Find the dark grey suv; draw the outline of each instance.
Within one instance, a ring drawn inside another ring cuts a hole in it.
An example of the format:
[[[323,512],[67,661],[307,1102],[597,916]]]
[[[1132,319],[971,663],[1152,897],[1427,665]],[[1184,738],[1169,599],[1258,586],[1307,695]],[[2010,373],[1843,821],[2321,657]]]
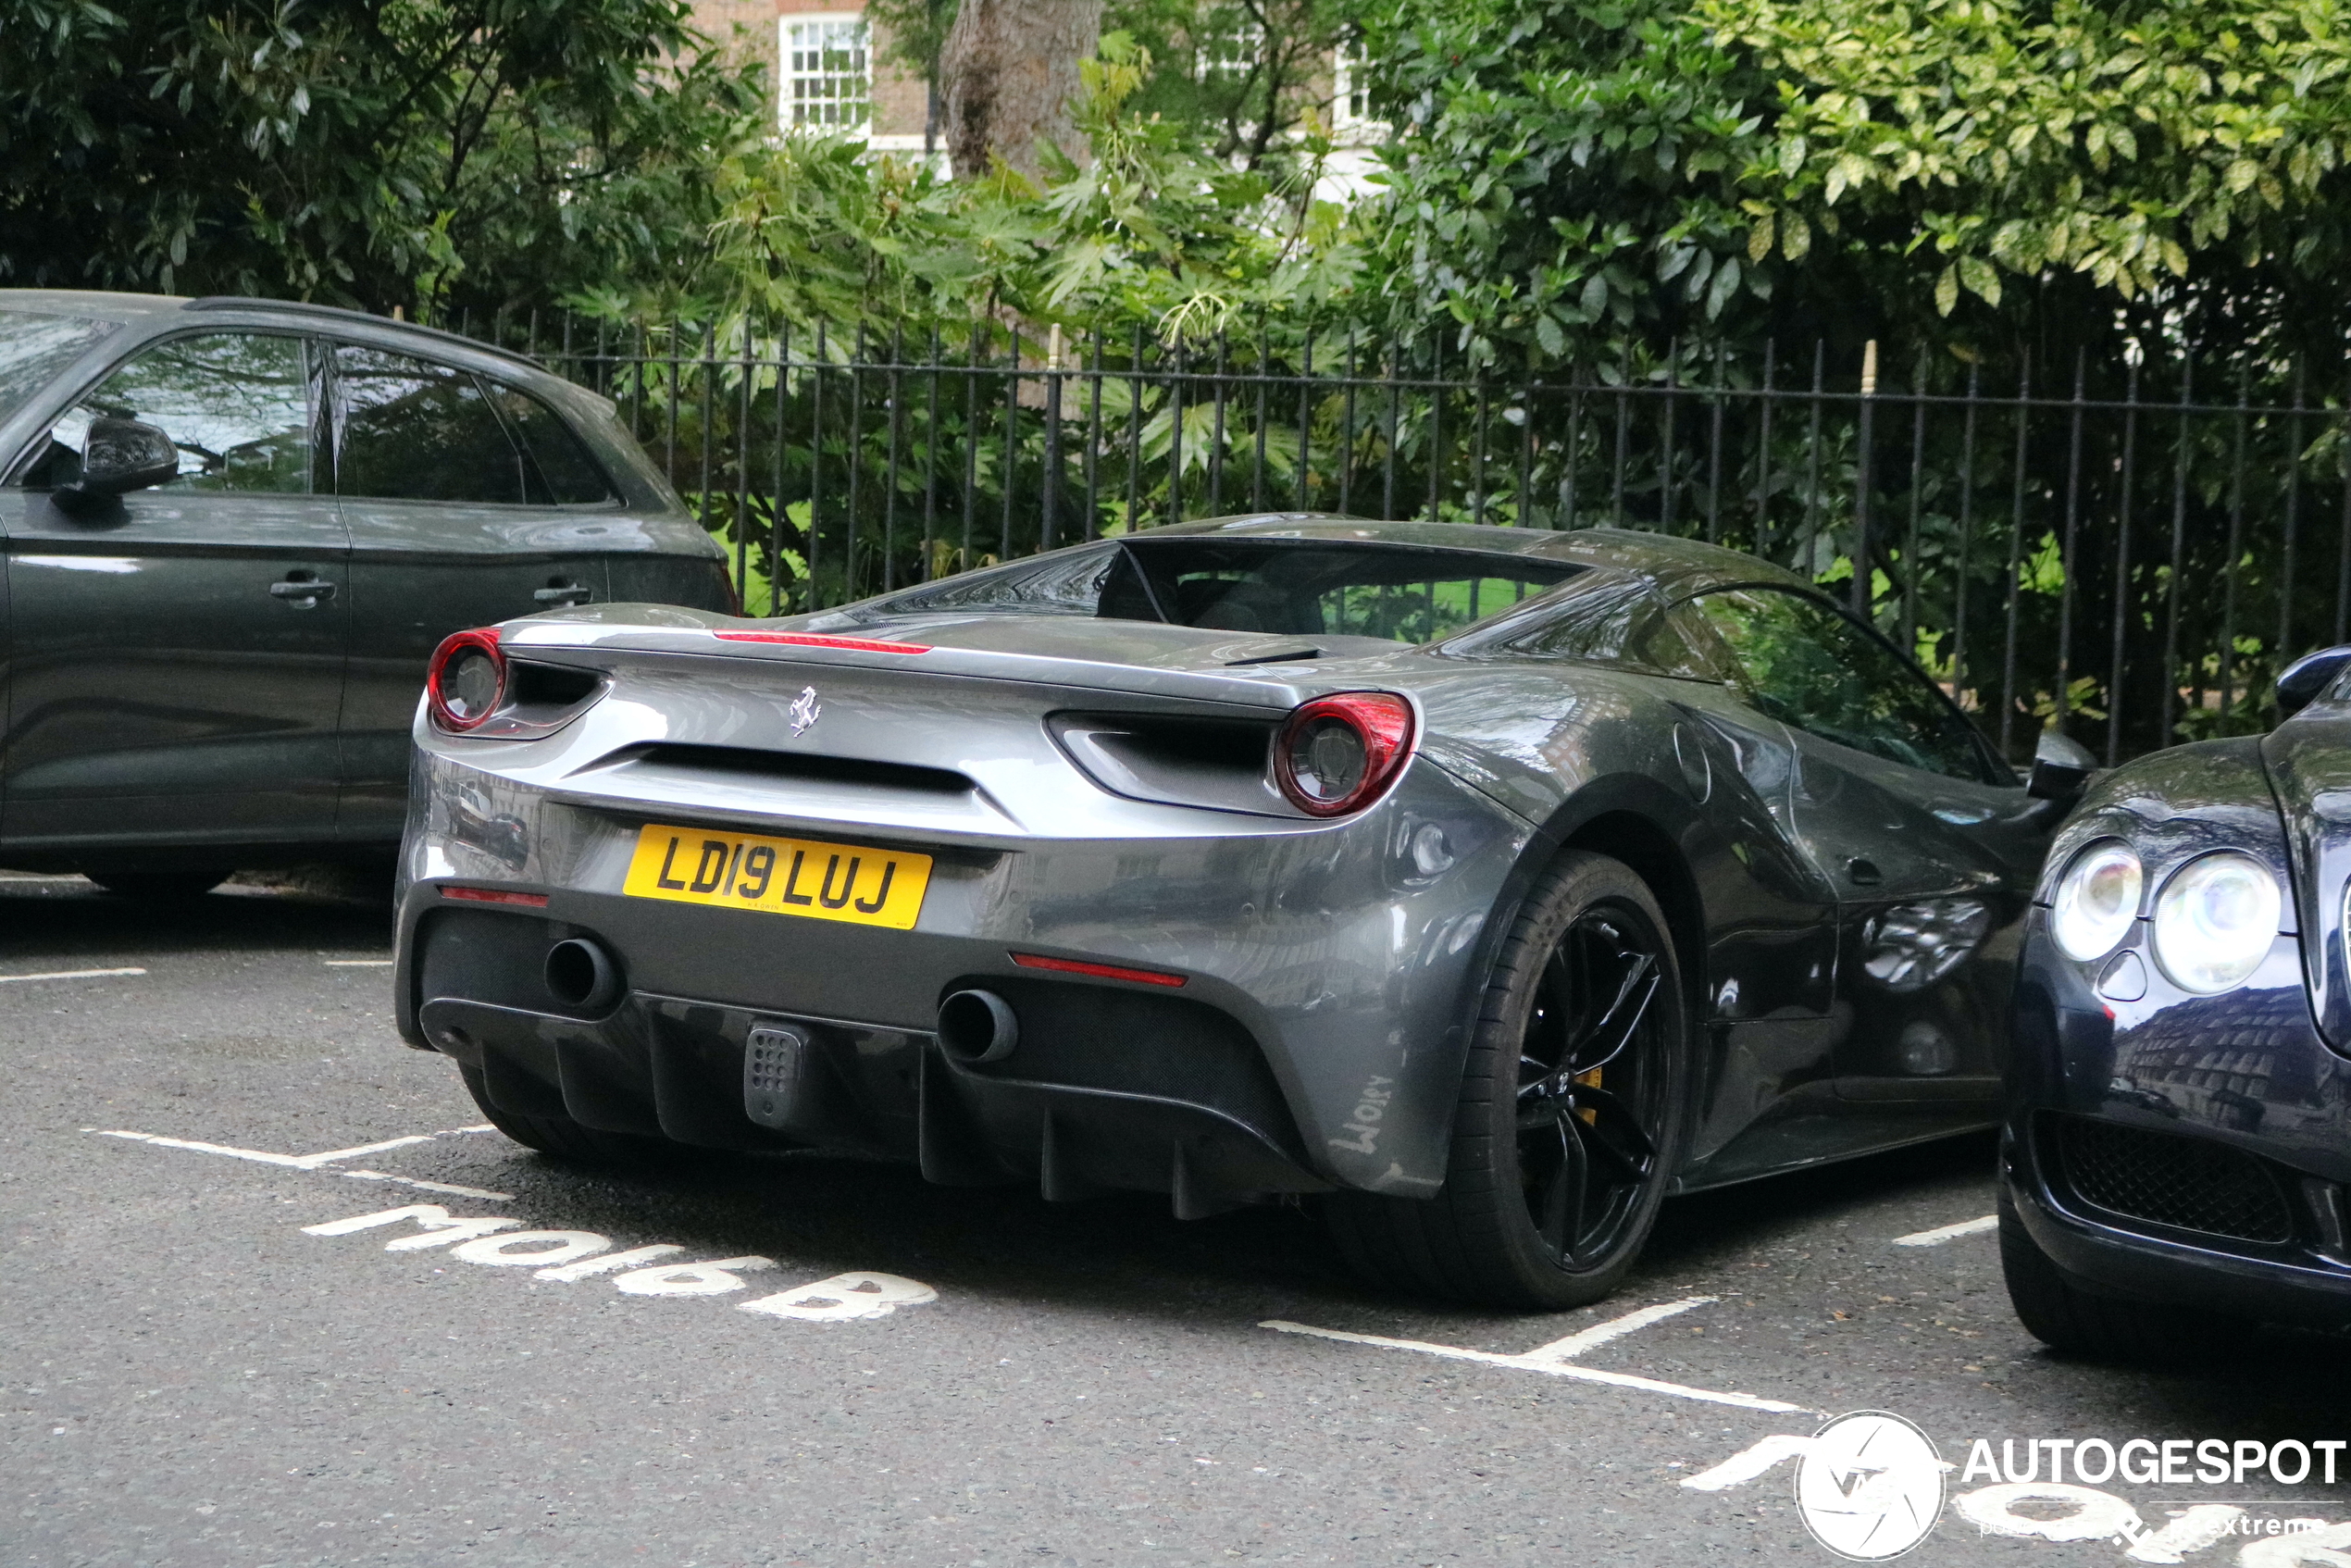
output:
[[[123,890],[190,891],[243,866],[390,852],[402,834],[412,722],[429,654],[445,635],[554,606],[616,600],[730,608],[724,558],[603,400],[517,357],[455,336],[352,312],[243,299],[0,290],[0,547],[5,547],[6,734],[0,759],[0,865],[84,872]]]

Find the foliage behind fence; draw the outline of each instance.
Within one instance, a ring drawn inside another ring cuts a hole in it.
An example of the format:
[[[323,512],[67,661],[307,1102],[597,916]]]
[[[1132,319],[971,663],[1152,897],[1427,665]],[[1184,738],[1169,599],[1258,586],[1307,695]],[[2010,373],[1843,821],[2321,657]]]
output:
[[[1619,526],[1716,541],[1797,569],[1868,616],[1958,695],[2011,755],[2053,722],[2115,760],[2182,740],[2259,729],[2282,665],[2311,647],[2344,640],[2351,609],[2351,507],[2344,389],[2313,387],[2296,364],[2213,386],[2193,362],[2034,367],[1999,387],[1962,365],[1837,365],[1823,349],[1685,350],[1637,374],[1603,365],[1530,383],[1462,376],[1432,346],[1328,339],[1283,353],[1232,340],[1203,347],[1028,336],[986,322],[960,340],[911,342],[874,329],[779,328],[766,334],[568,321],[506,334],[560,371],[606,394],[733,557],[752,613],[793,613],[1126,529],[1246,511],[1305,510],[1543,529]]]

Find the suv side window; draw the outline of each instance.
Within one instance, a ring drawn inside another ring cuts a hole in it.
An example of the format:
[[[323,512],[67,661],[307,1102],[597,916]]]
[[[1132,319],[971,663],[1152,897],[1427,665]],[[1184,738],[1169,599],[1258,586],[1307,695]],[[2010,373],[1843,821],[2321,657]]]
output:
[[[594,504],[614,499],[610,483],[581,441],[554,410],[536,396],[504,382],[488,381],[498,408],[528,454],[526,485],[530,502],[541,504]]]
[[[1947,777],[1990,781],[1984,753],[1965,718],[1924,677],[1885,642],[1825,603],[1803,594],[1764,586],[1707,593],[1691,602],[1735,658],[1748,700],[1767,716],[1847,747]]]
[[[165,490],[305,494],[311,490],[313,400],[305,342],[298,337],[261,333],[218,332],[175,338],[149,346],[117,369],[69,410],[52,431],[52,443],[32,483],[56,485],[76,478],[89,421],[96,416],[133,418],[164,429],[180,451],[180,471]]]
[[[525,458],[508,435],[489,397],[470,372],[398,354],[349,344],[335,345],[337,488],[343,496],[518,504],[527,499]]]

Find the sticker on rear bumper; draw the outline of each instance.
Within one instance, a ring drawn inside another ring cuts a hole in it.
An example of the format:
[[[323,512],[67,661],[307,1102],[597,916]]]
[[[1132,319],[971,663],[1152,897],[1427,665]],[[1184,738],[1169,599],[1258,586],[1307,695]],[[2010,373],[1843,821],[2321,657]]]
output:
[[[918,916],[933,861],[921,853],[850,845],[650,825],[641,828],[623,889],[628,895],[903,929],[911,928]]]

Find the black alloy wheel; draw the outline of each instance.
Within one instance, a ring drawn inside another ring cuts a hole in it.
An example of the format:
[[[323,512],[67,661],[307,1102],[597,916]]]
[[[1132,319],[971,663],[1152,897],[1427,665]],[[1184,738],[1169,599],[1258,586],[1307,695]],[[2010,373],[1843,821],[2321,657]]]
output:
[[[1334,1238],[1354,1269],[1375,1282],[1483,1306],[1550,1312],[1588,1304],[1611,1293],[1634,1265],[1657,1217],[1682,1147],[1688,1067],[1687,1000],[1666,919],[1649,888],[1624,864],[1585,851],[1567,851],[1538,880],[1517,913],[1487,978],[1476,1032],[1463,1066],[1444,1184],[1433,1201],[1343,1190],[1325,1202]]]
[[[1641,1198],[1659,1174],[1665,1074],[1656,1064],[1658,1000],[1665,972],[1653,933],[1636,909],[1599,903],[1576,918],[1546,960],[1519,1056],[1516,1131],[1517,1169],[1528,1213],[1548,1251],[1567,1269],[1586,1269],[1611,1256],[1642,1207]]]

